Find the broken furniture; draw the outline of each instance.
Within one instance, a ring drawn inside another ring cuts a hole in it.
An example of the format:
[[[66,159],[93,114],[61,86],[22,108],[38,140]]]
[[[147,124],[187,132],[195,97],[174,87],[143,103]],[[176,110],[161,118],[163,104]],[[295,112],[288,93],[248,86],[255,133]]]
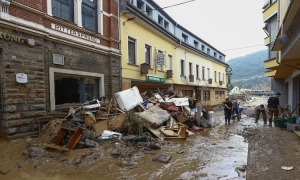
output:
[[[44,144],[45,147],[65,151],[72,149],[74,149],[78,143],[82,138],[84,134],[84,130],[81,128],[72,128],[63,123],[60,127],[58,127],[59,129],[56,136],[48,143]],[[70,139],[67,138],[71,135]],[[68,140],[68,142],[65,141]]]

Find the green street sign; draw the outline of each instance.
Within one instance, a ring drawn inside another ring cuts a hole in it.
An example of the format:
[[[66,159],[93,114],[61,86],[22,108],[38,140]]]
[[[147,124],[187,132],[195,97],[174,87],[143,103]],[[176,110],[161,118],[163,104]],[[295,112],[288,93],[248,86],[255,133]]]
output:
[[[165,78],[153,76],[149,76],[148,74],[147,79],[147,81],[149,81],[163,83],[165,82]]]

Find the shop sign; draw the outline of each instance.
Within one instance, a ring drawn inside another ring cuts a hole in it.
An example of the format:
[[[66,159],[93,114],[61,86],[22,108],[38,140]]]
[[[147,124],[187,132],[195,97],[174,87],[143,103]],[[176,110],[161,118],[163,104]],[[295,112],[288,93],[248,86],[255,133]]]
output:
[[[157,56],[157,65],[164,65],[165,60],[164,59],[165,55],[162,53],[158,53]]]
[[[22,36],[15,35],[11,35],[13,34],[2,32],[0,29],[0,39],[3,39],[13,41],[19,43],[24,43],[24,39],[22,39]]]
[[[75,30],[73,30],[63,26],[51,23],[51,28],[58,31],[63,32],[70,35],[84,39],[95,43],[100,43],[100,39],[93,37],[83,33],[79,32]]]
[[[147,77],[147,81],[149,81],[163,83],[165,82],[165,78],[160,77],[152,76],[147,75],[146,79]]]

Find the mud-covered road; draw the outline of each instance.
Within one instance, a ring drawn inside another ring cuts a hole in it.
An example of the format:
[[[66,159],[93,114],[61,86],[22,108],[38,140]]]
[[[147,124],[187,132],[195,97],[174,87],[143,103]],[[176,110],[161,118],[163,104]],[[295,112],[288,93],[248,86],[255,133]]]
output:
[[[44,149],[38,146],[36,140],[31,138],[13,142],[7,142],[1,138],[0,145],[1,152],[0,157],[0,179],[27,179],[33,180],[37,179],[80,180],[87,179],[91,180],[96,179],[165,179],[182,179],[186,180],[203,179],[246,179],[248,150],[248,140],[253,134],[251,133],[263,127],[262,123],[255,124],[253,117],[248,115],[253,113],[253,106],[261,102],[256,102],[245,104],[245,109],[241,121],[232,120],[230,124],[224,124],[223,111],[215,111],[216,126],[212,128],[207,128],[190,136],[185,140],[170,140],[158,143],[161,149],[149,151],[142,150],[134,147],[127,148],[123,145],[117,142],[103,142],[97,148],[89,149],[78,149],[63,153],[57,151]],[[167,163],[158,162],[152,160],[159,154],[171,155],[172,159]],[[112,156],[117,149],[122,149],[122,153],[117,156]]]

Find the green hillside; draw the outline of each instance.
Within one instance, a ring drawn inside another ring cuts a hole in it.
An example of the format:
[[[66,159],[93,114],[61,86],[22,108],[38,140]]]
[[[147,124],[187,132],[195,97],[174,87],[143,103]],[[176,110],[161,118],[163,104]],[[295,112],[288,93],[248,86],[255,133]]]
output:
[[[264,66],[264,61],[267,60],[268,56],[268,52],[267,50],[263,50],[248,55],[228,60],[226,63],[229,64],[232,69],[231,83],[235,83],[239,88],[245,87],[243,88],[250,88],[254,86],[255,85],[263,85],[267,84],[270,85],[270,81],[269,78],[264,76],[265,71]]]

